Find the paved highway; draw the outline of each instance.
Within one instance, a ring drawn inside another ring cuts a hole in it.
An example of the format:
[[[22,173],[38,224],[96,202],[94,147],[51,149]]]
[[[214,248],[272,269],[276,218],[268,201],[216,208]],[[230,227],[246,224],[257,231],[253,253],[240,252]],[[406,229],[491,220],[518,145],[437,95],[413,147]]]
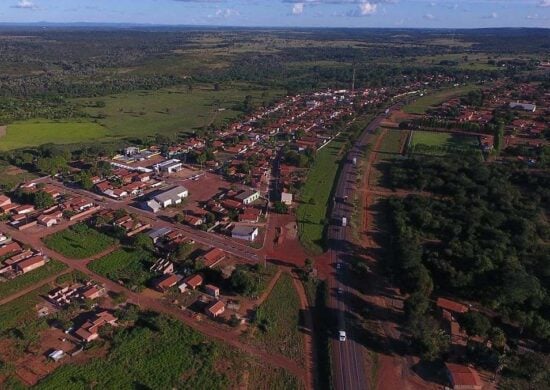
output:
[[[349,221],[353,211],[353,207],[351,203],[356,187],[357,170],[353,162],[354,157],[359,161],[363,156],[367,145],[374,136],[375,131],[387,115],[383,114],[374,119],[365,129],[348,154],[341,171],[336,188],[331,217],[331,225],[328,233],[330,254],[334,271],[328,282],[330,291],[329,306],[337,315],[337,329],[334,329],[334,336],[332,348],[334,367],[333,379],[335,388],[339,390],[360,390],[367,389],[368,385],[363,354],[363,348],[357,341],[352,329],[346,326],[346,313],[350,311],[346,297],[354,293],[347,283],[349,268],[345,256],[347,251],[346,246],[347,238],[350,233]],[[337,333],[341,330],[346,331],[346,341],[339,341]],[[402,104],[396,104],[390,108],[390,112],[398,109]],[[342,226],[342,217],[347,217],[347,226]]]

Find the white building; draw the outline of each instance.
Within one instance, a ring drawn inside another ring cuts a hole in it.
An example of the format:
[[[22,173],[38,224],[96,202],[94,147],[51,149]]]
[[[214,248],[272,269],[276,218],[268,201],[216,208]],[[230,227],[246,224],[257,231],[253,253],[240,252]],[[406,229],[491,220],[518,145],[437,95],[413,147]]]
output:
[[[235,196],[235,199],[241,202],[242,204],[247,205],[252,203],[260,198],[260,194],[259,191],[255,190],[245,190]]]
[[[512,109],[518,109],[531,112],[535,112],[536,110],[536,105],[534,104],[526,103],[514,102],[510,102],[508,106]]]
[[[293,202],[293,194],[285,192],[284,192],[282,193],[281,194],[281,202],[284,204],[288,206],[291,206]]]
[[[185,187],[181,186],[176,186],[176,187],[161,193],[153,197],[153,201],[154,199],[163,208],[165,208],[174,205],[180,204],[184,198],[188,197],[189,193]]]
[[[231,232],[232,238],[249,241],[254,241],[257,237],[259,233],[259,229],[258,228],[253,226],[250,226],[236,225]]]
[[[183,164],[180,160],[176,159],[170,159],[157,164],[154,167],[157,172],[165,172],[169,174],[171,174],[179,171],[183,168]]]

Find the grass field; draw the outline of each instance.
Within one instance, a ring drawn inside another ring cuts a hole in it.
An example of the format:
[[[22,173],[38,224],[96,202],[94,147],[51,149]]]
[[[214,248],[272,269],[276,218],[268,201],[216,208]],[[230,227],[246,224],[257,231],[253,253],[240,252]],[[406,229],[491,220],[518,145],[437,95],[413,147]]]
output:
[[[477,137],[457,135],[450,133],[419,131],[414,131],[412,137],[410,148],[410,152],[414,154],[424,154],[441,156],[452,153],[461,153],[461,152],[478,154],[481,155],[481,151],[479,147],[479,143]]]
[[[47,293],[51,288],[51,286],[44,286],[27,294],[10,302],[0,306],[0,334],[12,328],[17,327],[36,319],[37,317],[37,313],[35,309],[35,305],[43,301],[40,296]]]
[[[49,248],[67,257],[75,259],[84,259],[95,255],[105,250],[116,243],[116,240],[88,226],[84,223],[80,223],[69,228],[44,238],[43,241]]]
[[[225,389],[238,388],[242,373],[246,366],[246,357],[234,350],[205,338],[199,333],[173,319],[153,313],[142,313],[135,326],[126,329],[120,328],[114,331],[107,356],[103,358],[95,358],[84,365],[68,364],[58,368],[55,372],[37,385],[37,389],[60,389],[73,390],[86,388],[123,389]]]
[[[300,319],[300,307],[299,298],[295,289],[290,275],[283,273],[268,298],[258,309],[256,313],[256,322],[260,330],[256,334],[256,339],[269,350],[278,352],[298,362],[303,361],[303,338],[299,331]]]
[[[243,84],[222,85],[221,90],[215,91],[212,85],[195,86],[191,92],[185,86],[153,91],[140,91],[94,99],[81,99],[77,102],[89,106],[84,110],[93,117],[97,117],[98,122],[106,127],[110,136],[116,137],[153,135],[157,133],[172,134],[204,127],[212,123],[219,125],[238,116],[242,112],[232,109],[242,103],[247,95],[252,95],[254,104],[260,104],[282,95],[282,91],[272,90],[263,90]],[[96,100],[100,100],[105,103],[105,107],[93,107]]]
[[[344,145],[343,139],[337,139],[317,153],[315,162],[309,173],[305,184],[300,193],[300,204],[297,210],[297,218],[299,225],[299,233],[301,242],[305,248],[314,253],[319,253],[323,251],[323,241],[324,225],[330,200],[330,195],[335,181],[340,159],[342,158],[341,152]]]
[[[102,258],[91,262],[88,266],[89,269],[112,280],[117,281],[121,280],[129,287],[139,290],[146,286],[147,282],[154,275],[148,271],[154,259],[151,254],[142,250],[128,248],[124,248],[113,252]]]
[[[380,147],[378,152],[383,153],[392,154],[396,154],[400,153],[400,146],[402,141],[405,136],[406,138],[407,131],[403,131],[399,130],[389,129],[386,134],[382,140]],[[382,158],[385,156],[378,156]]]
[[[459,87],[451,88],[429,93],[428,95],[419,98],[410,104],[406,105],[403,109],[404,112],[411,114],[423,114],[431,107],[436,106],[452,98],[465,95],[469,92],[478,89],[478,87],[474,85],[466,85]]]
[[[62,144],[66,144],[82,142],[87,142],[106,137],[108,134],[108,130],[96,123],[86,122],[60,122],[38,121],[28,121],[26,122],[19,122],[8,126],[6,135],[0,138],[0,150],[8,150],[33,146],[37,146],[48,143]]]
[[[0,299],[6,297],[43,280],[60,272],[67,268],[64,264],[54,260],[50,260],[47,264],[42,267],[17,277],[17,278],[10,280],[0,284]]]

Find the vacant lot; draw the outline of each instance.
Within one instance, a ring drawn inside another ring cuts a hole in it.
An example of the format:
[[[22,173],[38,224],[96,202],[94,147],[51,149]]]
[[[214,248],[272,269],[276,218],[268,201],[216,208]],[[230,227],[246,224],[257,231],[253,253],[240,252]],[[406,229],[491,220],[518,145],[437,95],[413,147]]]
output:
[[[215,91],[213,85],[203,86],[195,86],[191,91],[185,86],[153,91],[141,91],[115,95],[97,99],[83,99],[78,102],[88,106],[85,111],[92,116],[108,129],[110,136],[119,137],[125,136],[140,137],[161,133],[168,134],[176,134],[180,132],[187,132],[213,124],[220,125],[235,117],[241,113],[238,109],[247,95],[253,96],[253,104],[260,104],[264,101],[268,101],[277,96],[281,96],[281,92],[273,90],[262,90],[241,84],[225,85],[219,91]],[[96,107],[96,100],[102,101],[106,107]]]
[[[27,294],[10,302],[0,306],[0,334],[12,328],[20,327],[24,324],[31,322],[37,318],[37,314],[35,307],[39,302],[44,302],[40,296],[47,293],[51,288],[51,286],[44,286]]]
[[[90,227],[84,223],[80,223],[60,232],[56,233],[45,238],[43,240],[49,248],[67,257],[77,259],[84,259],[95,255],[105,250],[116,243],[116,240]]]
[[[337,139],[324,148],[317,154],[315,162],[308,175],[307,180],[300,194],[300,204],[297,210],[297,218],[299,226],[299,230],[300,240],[306,249],[314,253],[320,253],[323,249],[323,237],[330,197],[342,155],[342,149],[344,145],[343,139]]]
[[[433,92],[431,92],[427,95],[419,98],[415,101],[403,108],[403,111],[410,114],[424,114],[430,108],[438,105],[452,98],[465,95],[469,92],[479,88],[474,85],[467,85],[459,87],[451,88]]]
[[[27,121],[9,125],[7,129],[7,134],[0,138],[0,150],[8,150],[33,146],[37,146],[48,143],[65,144],[85,142],[106,137],[108,132],[105,128],[95,123],[87,122],[59,122],[37,121]]]
[[[411,153],[441,156],[452,153],[468,153],[481,154],[477,137],[457,135],[457,134],[437,132],[419,131],[414,131],[412,137],[410,148]]]
[[[269,350],[278,352],[298,362],[303,361],[303,338],[299,331],[300,321],[300,307],[299,298],[295,289],[290,275],[285,273],[280,277],[271,293],[267,299],[258,309],[256,313],[256,322],[259,329],[256,335],[257,339]]]
[[[130,288],[139,290],[146,286],[147,283],[153,275],[149,270],[154,260],[153,256],[149,253],[142,250],[130,248],[123,248],[111,253],[103,258],[94,261],[88,265],[89,269],[114,281],[121,281]]]
[[[54,260],[50,260],[46,265],[16,278],[0,284],[0,299],[6,297],[45,279],[59,273],[67,267],[64,264]]]

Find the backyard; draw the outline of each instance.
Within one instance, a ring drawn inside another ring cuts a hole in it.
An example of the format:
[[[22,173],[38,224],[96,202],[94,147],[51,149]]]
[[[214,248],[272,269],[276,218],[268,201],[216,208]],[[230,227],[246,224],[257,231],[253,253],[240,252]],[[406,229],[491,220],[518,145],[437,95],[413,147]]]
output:
[[[276,351],[298,362],[302,362],[304,357],[303,343],[303,339],[300,333],[300,307],[299,298],[295,289],[290,275],[283,273],[277,282],[271,293],[265,302],[258,308],[255,319],[258,329],[255,335],[256,340],[266,347],[269,351]]]
[[[98,254],[115,244],[116,240],[83,223],[80,223],[62,231],[46,237],[42,241],[51,249],[69,258],[78,259],[84,259]]]
[[[328,209],[332,190],[336,177],[345,142],[343,137],[335,140],[318,152],[314,163],[308,175],[307,180],[300,194],[300,204],[297,210],[297,219],[299,226],[299,231],[300,241],[307,250],[313,253],[321,253],[323,250],[323,238]]]

